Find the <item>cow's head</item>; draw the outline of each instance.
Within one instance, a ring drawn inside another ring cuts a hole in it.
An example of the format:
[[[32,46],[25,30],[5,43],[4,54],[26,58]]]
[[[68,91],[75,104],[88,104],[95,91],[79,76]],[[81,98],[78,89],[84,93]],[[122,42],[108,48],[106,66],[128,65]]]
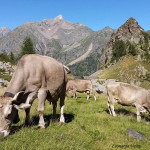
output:
[[[9,135],[11,124],[13,120],[17,113],[17,109],[21,108],[19,106],[21,105],[17,105],[13,103],[17,98],[19,94],[18,92],[14,97],[15,98],[7,97],[3,97],[5,96],[0,97],[0,135],[4,135],[5,136]]]

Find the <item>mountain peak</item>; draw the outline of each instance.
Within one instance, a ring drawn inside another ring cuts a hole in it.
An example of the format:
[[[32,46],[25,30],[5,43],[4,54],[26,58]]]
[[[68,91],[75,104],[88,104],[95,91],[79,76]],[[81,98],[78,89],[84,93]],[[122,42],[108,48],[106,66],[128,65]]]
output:
[[[120,27],[118,29],[116,33],[117,34],[114,34],[111,38],[110,42],[110,46],[112,46],[114,44],[115,40],[121,40],[125,41],[129,40],[132,43],[138,43],[141,37],[143,37],[143,35],[141,31],[144,31],[143,28],[141,28],[136,20],[137,19],[135,19],[132,17],[130,18]]]
[[[122,29],[127,30],[127,28],[130,33],[131,30],[135,31],[136,30],[140,30],[144,31],[139,25],[137,21],[136,22],[136,18],[135,20],[133,17],[130,18],[117,30]]]
[[[54,19],[59,20],[63,20],[63,16],[61,15],[59,15]]]
[[[135,18],[131,17],[125,22],[131,24],[135,23],[138,24]]]
[[[112,27],[107,26],[101,30],[106,31],[111,31],[115,29],[110,28]]]

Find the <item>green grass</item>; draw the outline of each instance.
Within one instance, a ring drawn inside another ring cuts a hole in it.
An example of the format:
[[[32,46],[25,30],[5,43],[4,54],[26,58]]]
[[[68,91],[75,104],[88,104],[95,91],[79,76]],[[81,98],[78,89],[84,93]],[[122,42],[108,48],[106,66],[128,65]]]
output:
[[[0,149],[3,150],[53,150],[109,150],[116,149],[118,150],[123,148],[116,147],[119,145],[128,145],[130,148],[127,149],[135,149],[146,150],[150,149],[150,144],[147,140],[139,141],[135,139],[129,137],[126,132],[128,128],[134,129],[144,134],[148,140],[150,138],[149,129],[150,127],[143,118],[140,123],[137,123],[135,113],[135,107],[125,107],[120,105],[116,105],[115,109],[118,117],[111,117],[107,112],[107,97],[103,94],[97,96],[97,101],[94,101],[93,97],[90,98],[90,100],[86,100],[86,95],[77,93],[78,99],[68,97],[65,101],[65,118],[67,122],[65,125],[60,125],[60,122],[51,122],[50,116],[52,113],[52,107],[47,101],[45,108],[45,121],[47,125],[50,120],[49,126],[46,129],[42,130],[37,129],[37,121],[38,117],[37,108],[37,101],[36,99],[32,107],[31,113],[32,121],[36,123],[31,127],[22,127],[14,134],[4,138],[1,137],[0,142]],[[12,125],[17,127],[21,126],[24,122],[25,115],[24,111],[20,111],[21,122],[16,125]],[[61,114],[58,108],[57,109],[57,114]],[[137,146],[137,148],[132,148],[132,146]]]

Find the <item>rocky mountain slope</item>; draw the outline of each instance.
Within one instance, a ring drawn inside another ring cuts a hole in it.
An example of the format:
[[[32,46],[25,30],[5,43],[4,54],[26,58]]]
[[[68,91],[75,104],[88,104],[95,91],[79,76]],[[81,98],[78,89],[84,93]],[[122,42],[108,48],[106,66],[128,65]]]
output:
[[[103,68],[103,67],[115,62],[116,61],[123,56],[129,54],[129,55],[133,55],[138,57],[138,59],[148,60],[150,57],[150,37],[148,33],[146,32],[139,26],[137,21],[133,18],[130,18],[116,31],[117,32],[112,35],[107,47],[103,52],[104,53],[100,56],[99,63],[99,68]]]
[[[7,27],[1,27],[0,30],[0,38],[1,38],[7,35],[11,30]]]
[[[13,61],[8,58],[10,57],[6,57],[8,56],[4,54],[0,54],[0,87],[2,87],[7,86],[16,68],[16,65],[14,61],[13,63]]]
[[[90,75],[91,74],[97,71],[98,64],[98,60],[102,53],[103,49],[105,49],[109,40],[111,36],[111,35],[116,31],[110,28],[111,27],[107,27],[102,30],[100,30],[96,32],[92,35],[87,38],[86,37],[86,41],[88,41],[88,46],[86,51],[90,50],[90,49],[92,45],[92,50],[91,50],[89,55],[83,60],[78,62],[75,62],[77,63],[70,66],[69,66],[73,73],[74,74],[80,76]],[[83,69],[83,73],[82,71]]]
[[[79,23],[72,23],[64,20],[62,16],[60,15],[53,19],[46,19],[42,21],[30,22],[28,22],[22,25],[11,31],[6,35],[1,38],[0,39],[0,53],[6,52],[8,54],[12,51],[15,55],[16,57],[20,52],[23,41],[26,37],[30,37],[32,39],[36,52],[36,53],[53,57],[65,64],[70,66],[75,75],[89,75],[88,71],[88,67],[90,64],[88,59],[94,59],[95,67],[89,72],[91,73],[95,72],[97,69],[97,61],[101,53],[102,49],[106,47],[106,45],[109,40],[112,33],[114,33],[114,30],[108,27],[96,32],[93,31],[89,28]],[[77,73],[75,69],[79,67],[79,63],[83,63],[86,62],[84,66],[83,70],[80,70],[80,73]]]

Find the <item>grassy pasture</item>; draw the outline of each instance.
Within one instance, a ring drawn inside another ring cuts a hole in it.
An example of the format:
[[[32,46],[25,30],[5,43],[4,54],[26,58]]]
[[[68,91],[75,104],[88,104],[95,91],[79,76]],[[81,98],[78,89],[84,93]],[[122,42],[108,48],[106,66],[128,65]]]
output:
[[[150,143],[146,140],[139,141],[128,136],[126,132],[128,128],[134,129],[144,134],[148,140],[150,137],[150,125],[147,124],[146,119],[147,115],[145,113],[141,122],[137,123],[136,119],[135,108],[133,107],[127,107],[116,104],[115,109],[118,117],[113,117],[108,114],[107,103],[107,97],[102,94],[97,96],[97,101],[94,101],[92,96],[90,100],[86,100],[86,95],[77,93],[78,99],[75,99],[70,97],[66,98],[65,103],[65,114],[66,124],[62,125],[57,121],[53,123],[51,119],[52,111],[52,106],[46,101],[44,116],[47,128],[42,130],[37,129],[38,120],[37,105],[37,99],[35,100],[31,110],[32,127],[25,127],[23,126],[25,115],[24,110],[20,111],[20,117],[21,121],[16,125],[13,124],[12,130],[16,132],[8,137],[0,137],[0,150],[62,150],[118,150],[122,149],[133,150],[146,150],[150,149]],[[59,107],[57,109],[57,114],[60,114]],[[125,144],[129,148],[123,147]]]

